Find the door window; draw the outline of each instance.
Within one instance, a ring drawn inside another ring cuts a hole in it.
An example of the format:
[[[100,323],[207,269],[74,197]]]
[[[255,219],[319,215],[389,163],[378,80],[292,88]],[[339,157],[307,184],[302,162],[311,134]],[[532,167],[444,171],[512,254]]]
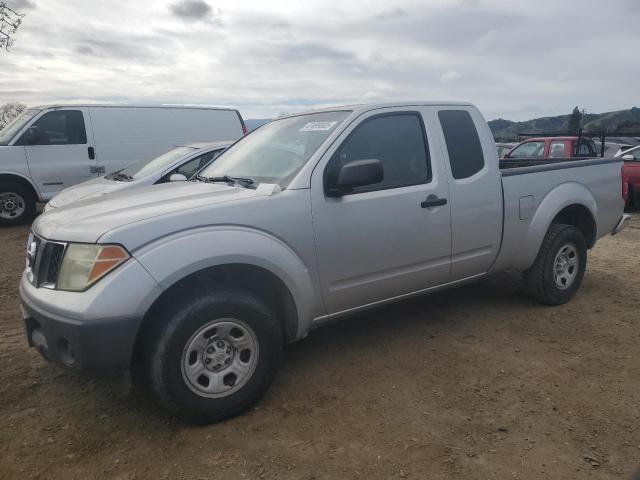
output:
[[[82,112],[78,110],[55,110],[44,114],[25,132],[18,143],[21,145],[59,145],[86,144],[87,140],[85,126]]]
[[[531,142],[527,142],[520,145],[510,152],[509,158],[542,158],[544,154],[544,142],[533,141]]]
[[[427,142],[421,117],[415,111],[405,113],[384,114],[367,119],[354,130],[334,154],[325,171],[325,185],[332,184],[341,166],[356,160],[379,159],[383,166],[384,176],[382,181],[373,185],[354,188],[351,194],[421,184],[431,181],[431,173]]]
[[[565,156],[565,142],[563,141],[554,141],[550,143],[549,158],[564,158]]]
[[[481,144],[478,135],[477,130],[469,112],[462,110],[441,110],[438,114],[443,131],[448,152],[452,175],[456,179],[463,179],[471,176],[483,169],[484,165],[484,158]]]

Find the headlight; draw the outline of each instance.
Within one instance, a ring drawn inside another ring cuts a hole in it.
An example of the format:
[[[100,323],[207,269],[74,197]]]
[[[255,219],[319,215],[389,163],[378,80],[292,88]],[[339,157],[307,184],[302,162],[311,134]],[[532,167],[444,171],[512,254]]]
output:
[[[70,242],[65,251],[56,286],[61,290],[80,291],[84,290],[128,259],[130,255],[123,247],[116,245],[76,244]]]

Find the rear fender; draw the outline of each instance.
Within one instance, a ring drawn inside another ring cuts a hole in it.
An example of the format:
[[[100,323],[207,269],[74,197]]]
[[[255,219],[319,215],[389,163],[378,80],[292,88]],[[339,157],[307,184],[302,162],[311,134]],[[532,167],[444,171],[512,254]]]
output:
[[[555,217],[564,209],[572,205],[580,205],[587,208],[593,219],[597,218],[597,203],[594,196],[584,185],[574,182],[567,182],[559,185],[552,189],[540,202],[530,223],[526,238],[526,244],[516,265],[518,269],[526,270],[533,264],[547,232]],[[595,238],[599,238],[596,231]]]

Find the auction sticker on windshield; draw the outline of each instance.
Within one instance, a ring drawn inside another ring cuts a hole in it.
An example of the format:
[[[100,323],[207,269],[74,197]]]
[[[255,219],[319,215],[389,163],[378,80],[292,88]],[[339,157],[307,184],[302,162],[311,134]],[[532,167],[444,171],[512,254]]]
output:
[[[298,131],[302,132],[309,131],[324,131],[329,130],[338,122],[334,121],[332,122],[308,122]]]

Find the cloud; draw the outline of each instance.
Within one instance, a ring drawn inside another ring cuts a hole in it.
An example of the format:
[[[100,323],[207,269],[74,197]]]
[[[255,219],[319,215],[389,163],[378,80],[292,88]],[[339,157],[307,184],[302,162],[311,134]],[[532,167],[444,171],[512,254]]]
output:
[[[404,17],[408,15],[407,11],[401,7],[396,7],[374,15],[373,18],[380,21],[391,20]]]
[[[213,13],[213,9],[209,4],[202,0],[180,0],[177,2],[169,5],[168,8],[173,15],[187,21],[207,20]]]
[[[449,70],[444,73],[440,76],[441,81],[445,82],[449,82],[457,80],[461,78],[462,76],[460,73],[454,70]]]
[[[62,101],[113,101],[137,103],[229,104],[238,106],[245,117],[268,117],[282,111],[297,111],[321,105],[396,100],[468,100],[476,103],[486,116],[518,119],[569,112],[575,104],[592,112],[621,109],[636,103],[640,63],[629,61],[629,52],[640,50],[640,37],[637,32],[638,0],[611,0],[606,6],[599,0],[539,0],[535,3],[500,0],[397,0],[386,6],[373,6],[369,0],[327,0],[323,3],[249,0],[147,0],[143,2],[121,2],[115,9],[112,2],[16,0],[38,6],[28,11],[11,52],[1,55],[0,102],[18,100],[32,105]],[[583,31],[600,32],[606,19],[606,35],[582,35],[579,42],[568,40],[567,19]]]
[[[33,1],[29,0],[7,0],[5,3],[11,8],[15,10],[20,13],[26,10],[31,10],[37,8],[37,5]]]

